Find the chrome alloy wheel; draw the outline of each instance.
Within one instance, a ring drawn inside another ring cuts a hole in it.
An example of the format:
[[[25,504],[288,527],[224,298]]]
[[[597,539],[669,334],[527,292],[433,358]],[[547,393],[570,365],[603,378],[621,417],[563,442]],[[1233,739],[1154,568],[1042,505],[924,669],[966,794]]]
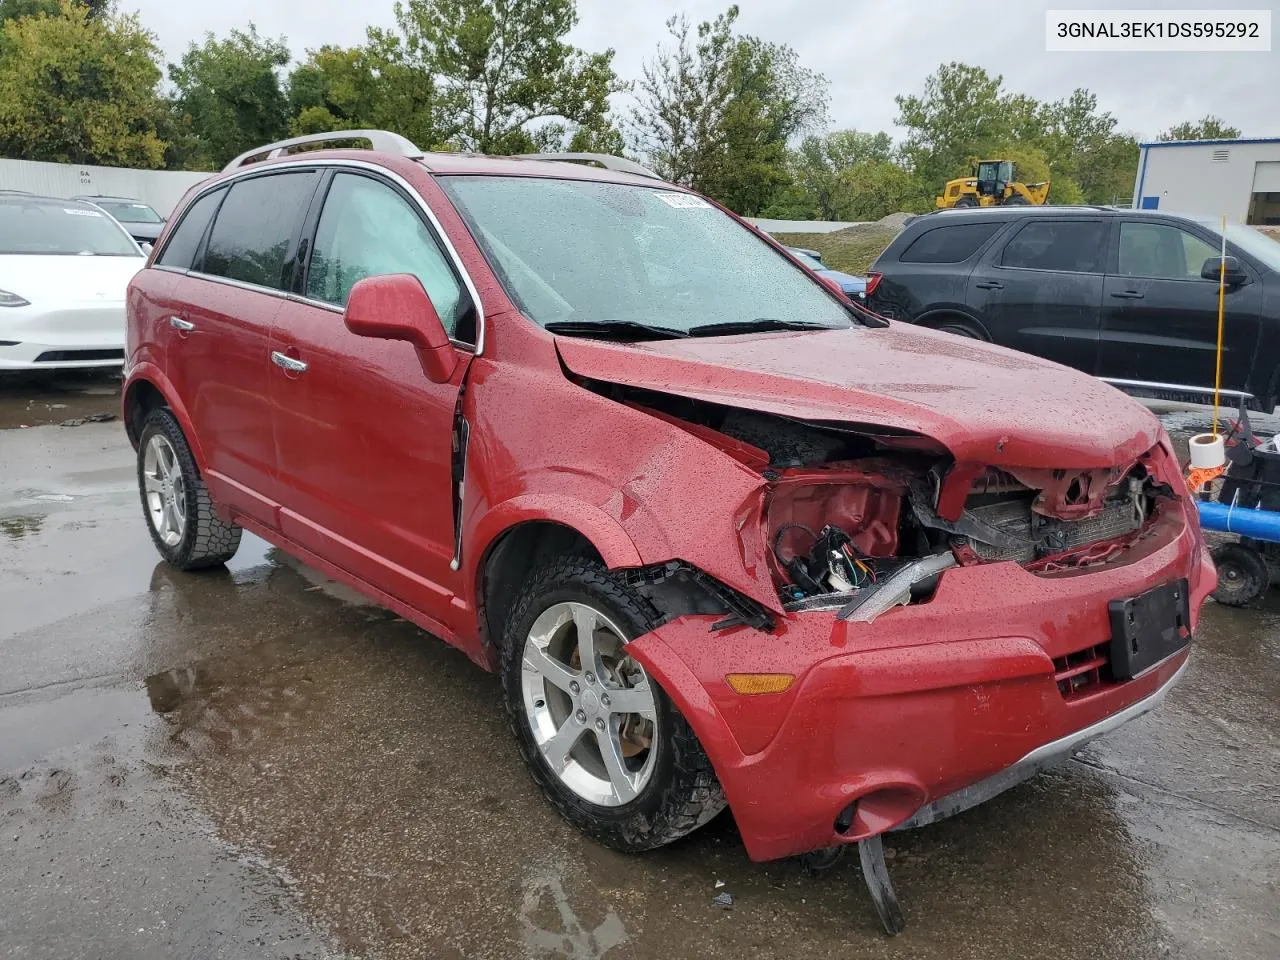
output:
[[[146,505],[149,521],[159,538],[168,546],[176,546],[182,541],[186,523],[186,492],[184,479],[174,448],[166,437],[158,433],[151,436],[144,452],[142,472]]]
[[[580,602],[560,602],[548,608],[534,622],[525,641],[522,662],[522,688],[525,712],[534,740],[548,765],[566,787],[588,802],[602,806],[618,807],[636,798],[652,776],[656,757],[656,703],[650,681],[642,667],[624,651],[625,635],[610,619],[592,607]]]

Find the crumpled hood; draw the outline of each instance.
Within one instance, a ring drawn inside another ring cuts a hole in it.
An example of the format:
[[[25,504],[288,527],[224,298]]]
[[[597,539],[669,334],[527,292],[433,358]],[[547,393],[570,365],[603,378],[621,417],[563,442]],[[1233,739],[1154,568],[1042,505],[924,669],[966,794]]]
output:
[[[147,263],[143,256],[10,255],[0,255],[0,288],[18,294],[37,306],[79,303],[124,303],[129,281]]]
[[[998,466],[1089,469],[1127,463],[1154,446],[1161,432],[1157,418],[1135,401],[1097,379],[1049,361],[982,342],[894,322],[887,327],[809,332],[788,332],[622,344],[560,336],[555,341],[566,369],[583,377],[805,420],[869,424],[912,431],[942,442],[959,461]]]

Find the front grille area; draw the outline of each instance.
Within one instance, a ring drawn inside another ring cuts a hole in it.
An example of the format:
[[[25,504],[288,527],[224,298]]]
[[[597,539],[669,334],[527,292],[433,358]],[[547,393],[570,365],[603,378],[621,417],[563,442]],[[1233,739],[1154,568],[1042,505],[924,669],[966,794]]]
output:
[[[124,349],[103,349],[87,350],[61,350],[45,351],[36,356],[34,362],[42,363],[112,360],[124,360]]]
[[[1054,678],[1061,695],[1067,701],[1077,700],[1098,692],[1113,681],[1110,675],[1109,643],[1087,648],[1053,660],[1055,672]]]
[[[1015,499],[971,508],[967,511],[984,523],[1023,542],[1014,547],[998,547],[966,537],[959,538],[981,559],[989,562],[1010,560],[1026,564],[1045,556],[1068,552],[1087,545],[1120,537],[1138,530],[1144,522],[1131,501],[1108,503],[1098,515],[1076,521],[1064,521],[1033,514],[1027,499]]]

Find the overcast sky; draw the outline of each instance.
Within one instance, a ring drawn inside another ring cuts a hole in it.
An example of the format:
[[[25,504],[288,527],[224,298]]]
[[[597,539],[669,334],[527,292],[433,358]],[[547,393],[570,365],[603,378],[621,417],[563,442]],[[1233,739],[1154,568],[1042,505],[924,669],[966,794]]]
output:
[[[1253,137],[1280,136],[1276,91],[1280,89],[1280,53],[1046,53],[1045,10],[1049,8],[1133,9],[1141,0],[987,4],[950,0],[811,0],[800,3],[739,0],[741,31],[795,47],[805,65],[826,75],[831,85],[832,127],[891,131],[896,139],[894,94],[921,91],[925,77],[944,61],[961,60],[1004,75],[1006,89],[1051,101],[1082,85],[1097,94],[1101,108],[1113,112],[1124,129],[1146,140],[1172,124],[1214,113]],[[231,0],[174,2],[170,0],[120,0],[121,10],[137,9],[171,61],[208,30],[220,35],[252,20],[265,35],[286,37],[296,56],[321,44],[353,45],[362,41],[366,23],[393,24],[393,0]],[[694,21],[710,18],[730,5],[727,0],[578,0],[580,22],[571,39],[589,52],[613,46],[617,71],[625,79],[634,79],[665,35],[665,19],[682,12]],[[1162,8],[1277,8],[1278,0],[1160,0]]]

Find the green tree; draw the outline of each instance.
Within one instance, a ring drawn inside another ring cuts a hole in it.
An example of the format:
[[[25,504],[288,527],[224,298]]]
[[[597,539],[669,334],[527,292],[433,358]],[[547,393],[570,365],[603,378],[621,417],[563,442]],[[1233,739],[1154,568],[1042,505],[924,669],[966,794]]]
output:
[[[821,125],[827,113],[827,84],[824,77],[803,67],[791,47],[733,34],[739,8],[733,6],[713,20],[699,24],[693,36],[687,18],[673,18],[666,23],[673,42],[646,65],[638,85],[638,101],[631,114],[630,134],[634,146],[662,176],[709,194],[739,213],[753,215],[774,204],[790,183],[786,146],[795,136]]]
[[[637,83],[637,104],[632,108],[629,133],[634,147],[661,177],[705,192],[725,143],[724,116],[732,94],[731,60],[734,52],[733,26],[739,12],[735,5],[712,21],[700,22],[693,37],[687,16],[671,17],[665,24],[675,45],[659,49],[657,56],[643,67],[641,79]]]
[[[1157,138],[1160,141],[1199,140],[1206,139],[1235,139],[1241,137],[1241,131],[1237,128],[1227,125],[1222,119],[1212,115],[1208,115],[1196,122],[1182,122],[1160,133]]]
[[[261,37],[251,22],[247,31],[232,30],[226,39],[217,39],[210,33],[201,45],[192,43],[179,64],[169,64],[169,77],[176,89],[173,105],[181,124],[188,122],[198,144],[195,156],[189,159],[202,166],[219,167],[244,150],[282,138],[287,134],[290,116],[288,100],[281,87],[280,70],[291,60],[286,41]]]
[[[1003,77],[990,75],[980,67],[953,62],[941,66],[925,80],[924,95],[899,95],[895,99],[899,109],[898,124],[907,128],[908,134],[902,151],[914,173],[936,190],[949,179],[966,173],[969,159],[974,156],[990,157],[994,148],[1013,139],[1015,117],[1028,125],[1028,98],[1013,98],[1002,90]]]
[[[287,89],[292,119],[290,131],[296,135],[334,130],[367,128],[384,129],[399,133],[426,149],[443,146],[455,130],[438,125],[443,119],[436,107],[435,86],[431,75],[404,63],[395,40],[374,33],[365,45],[349,48],[327,46],[308,52],[307,59],[290,73]]]
[[[164,162],[164,146],[156,130],[161,111],[158,90],[161,75],[154,36],[143,28],[136,16],[92,16],[88,7],[63,0],[57,16],[16,17],[0,24],[0,155],[32,160],[155,168]]]
[[[708,193],[735,211],[747,216],[757,216],[790,181],[787,165],[787,145],[798,133],[817,128],[826,120],[827,84],[825,78],[801,66],[796,52],[788,46],[764,42],[751,36],[738,39],[730,59],[730,97],[723,116],[724,150],[705,183]]]
[[[895,153],[890,136],[885,132],[872,133],[853,130],[841,130],[821,136],[811,135],[804,138],[790,157],[791,176],[794,182],[808,199],[809,216],[827,220],[844,220],[856,201],[849,194],[854,181],[842,176],[849,169],[860,165],[887,164],[893,161]],[[794,193],[785,203],[797,206]]]
[[[597,131],[607,128],[608,96],[625,89],[612,70],[613,50],[589,54],[564,41],[577,22],[576,0],[408,0],[395,6],[403,64],[435,79],[438,112],[453,119],[451,140],[463,149],[497,154],[526,152],[538,146],[537,129],[550,121]]]
[[[43,15],[53,17],[62,15],[62,0],[0,0],[0,25],[9,20]],[[114,0],[76,0],[77,5],[86,7],[91,18],[102,19],[112,12]]]

